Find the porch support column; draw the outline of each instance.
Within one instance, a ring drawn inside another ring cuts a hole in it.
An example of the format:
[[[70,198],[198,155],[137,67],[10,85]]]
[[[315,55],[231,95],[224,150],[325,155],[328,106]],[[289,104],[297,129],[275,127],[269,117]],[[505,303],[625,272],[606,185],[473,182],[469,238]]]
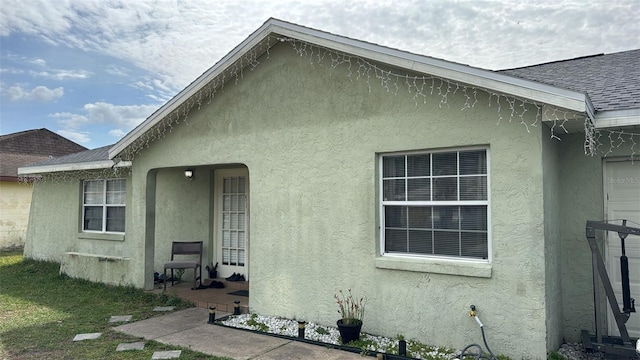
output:
[[[145,199],[145,210],[144,237],[145,241],[144,262],[144,289],[149,290],[153,289],[154,283],[154,272],[155,236],[156,201],[156,190],[157,174],[158,170],[149,170],[147,174],[145,190],[146,194]]]

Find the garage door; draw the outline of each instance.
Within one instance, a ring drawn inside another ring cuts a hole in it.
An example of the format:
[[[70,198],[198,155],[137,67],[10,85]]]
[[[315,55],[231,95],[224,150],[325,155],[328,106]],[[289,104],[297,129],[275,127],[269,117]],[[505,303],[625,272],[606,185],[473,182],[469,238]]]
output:
[[[627,226],[640,228],[640,160],[633,163],[629,161],[609,161],[605,163],[605,195],[607,220],[611,221],[618,219],[627,219]],[[640,337],[640,236],[629,235],[625,241],[626,256],[629,260],[630,286],[631,298],[635,298],[637,312],[631,314],[626,324],[630,337]],[[608,231],[607,238],[607,253],[606,258],[607,268],[618,303],[622,308],[622,287],[620,267],[621,242],[617,233]],[[612,314],[608,311],[608,326],[610,335],[620,335]],[[621,224],[621,221],[615,221],[616,224]]]

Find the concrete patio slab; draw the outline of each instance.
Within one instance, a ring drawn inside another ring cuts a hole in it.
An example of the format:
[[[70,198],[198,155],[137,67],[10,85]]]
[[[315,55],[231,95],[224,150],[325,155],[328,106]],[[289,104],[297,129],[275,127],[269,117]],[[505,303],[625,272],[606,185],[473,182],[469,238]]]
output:
[[[208,318],[208,309],[196,307],[178,311],[157,317],[117,326],[113,330],[133,336],[156,341],[161,343],[183,347],[209,355],[228,357],[238,360],[256,359],[260,360],[279,359],[313,359],[336,360],[357,360],[362,358],[359,354],[301,342],[217,325],[207,324]],[[229,313],[216,312],[216,317],[224,317]]]
[[[86,333],[82,334],[76,334],[73,340],[74,342],[77,341],[89,340],[98,339],[101,335],[103,333]]]
[[[140,350],[144,350],[145,342],[136,342],[132,343],[121,343],[117,345],[116,351],[121,351]]]
[[[357,360],[368,359],[359,354],[335,349],[329,349],[325,347],[297,341],[292,341],[285,346],[275,348],[254,358],[256,360],[275,360],[286,359],[291,360],[300,359],[345,360]]]
[[[114,330],[149,340],[154,340],[160,337],[191,329],[197,326],[206,324],[208,320],[208,310],[201,308],[191,308],[157,317],[118,326],[113,328]]]
[[[109,320],[109,323],[122,322],[127,322],[131,321],[132,317],[132,315],[118,315],[116,316],[111,316]]]
[[[173,306],[160,306],[156,307],[152,310],[154,311],[161,312],[172,311],[176,308]]]
[[[170,351],[158,351],[154,352],[152,356],[152,360],[161,359],[170,359],[179,358],[181,353],[181,350],[174,350]]]
[[[237,360],[252,359],[273,349],[278,348],[291,342],[291,340],[278,338],[220,326],[206,324],[189,330],[161,337],[154,340],[162,343],[187,347],[193,350],[212,355],[219,356],[228,356]]]

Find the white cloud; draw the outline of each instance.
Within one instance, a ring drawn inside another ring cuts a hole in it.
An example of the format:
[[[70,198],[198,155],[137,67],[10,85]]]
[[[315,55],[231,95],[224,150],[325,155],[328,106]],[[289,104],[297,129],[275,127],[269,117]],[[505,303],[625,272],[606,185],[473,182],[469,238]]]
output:
[[[58,130],[57,132],[58,134],[75,142],[81,144],[86,144],[90,142],[91,140],[89,136],[89,133],[70,130]]]
[[[89,104],[85,104],[84,109],[88,114],[87,116],[90,123],[95,124],[108,124],[123,127],[129,130],[132,129],[143,121],[154,111],[158,108],[158,105],[129,105],[123,106],[100,102]]]
[[[14,75],[19,74],[23,74],[24,72],[24,70],[15,68],[0,68],[0,73],[12,74]]]
[[[124,76],[129,76],[130,70],[126,68],[113,65],[107,65],[104,70],[108,73],[112,75],[126,77]]]
[[[91,74],[89,71],[81,70],[65,70],[55,69],[50,71],[39,71],[41,72],[31,71],[30,73],[32,76],[41,77],[57,80],[78,79],[84,79],[88,78]]]
[[[427,1],[419,0],[396,2],[354,0],[347,3],[341,0],[308,1],[270,1],[248,0],[240,2],[232,0],[173,2],[132,1],[122,2],[100,1],[72,1],[68,2],[3,0],[3,15],[0,19],[0,36],[17,32],[35,35],[50,43],[104,54],[131,62],[139,67],[157,75],[162,81],[154,85],[166,92],[169,87],[173,93],[185,86],[211,66],[269,18],[274,17],[337,34],[434,57],[492,69],[518,66],[603,52],[611,52],[640,47],[640,37],[628,35],[640,33],[640,24],[637,20],[640,2],[633,0],[603,1],[599,0],[514,2],[509,0],[469,1]]]
[[[90,122],[87,116],[66,112],[61,112],[57,113],[53,113],[48,116],[58,119],[58,122],[66,128],[73,129],[77,129],[85,126],[89,124]]]
[[[118,105],[102,102],[85,104],[83,108],[83,113],[62,112],[50,114],[49,116],[56,119],[66,130],[73,131],[94,125],[105,125],[115,127],[108,132],[113,136],[120,136],[124,135],[125,131],[129,131],[146,119],[150,114],[158,108],[158,105]]]
[[[125,134],[126,136],[126,132],[121,129],[113,129],[108,132],[109,135],[119,139],[120,138],[122,138]]]
[[[3,91],[6,97],[8,97],[10,101],[19,102],[17,101],[38,102],[44,103],[46,102],[50,102],[62,97],[64,94],[64,88],[62,87],[51,89],[45,86],[38,86],[30,90],[24,89],[21,85],[16,85],[10,87]]]
[[[146,119],[151,113],[157,109],[159,105],[118,105],[102,102],[85,104],[81,113],[61,112],[49,114],[63,127],[58,133],[75,141],[81,143],[87,143],[92,140],[90,138],[91,133],[81,129],[92,128],[97,128],[96,125],[102,128],[106,126],[107,128],[112,127],[108,134],[119,139],[129,131]]]
[[[39,58],[29,61],[32,63],[41,66],[46,66],[46,61],[43,59]]]
[[[152,85],[151,87],[147,82],[143,81],[137,81],[129,85],[135,88],[147,90],[152,90],[154,89]]]

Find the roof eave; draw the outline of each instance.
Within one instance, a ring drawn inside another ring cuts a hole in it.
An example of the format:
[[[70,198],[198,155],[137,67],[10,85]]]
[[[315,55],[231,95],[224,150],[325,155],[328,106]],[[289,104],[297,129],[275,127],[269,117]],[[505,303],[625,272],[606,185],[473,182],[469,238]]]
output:
[[[596,114],[595,119],[595,127],[599,129],[622,127],[631,126],[640,126],[640,109],[628,109],[626,110],[616,110],[602,111]]]
[[[106,169],[114,167],[120,168],[123,167],[131,167],[131,161],[122,161],[115,163],[111,160],[102,160],[100,161],[78,163],[62,164],[35,166],[25,167],[18,168],[18,175],[31,175],[48,173],[59,172],[73,171]]]
[[[487,70],[398,50],[335,35],[328,34],[314,29],[302,28],[307,31],[301,32],[299,26],[287,23],[283,23],[282,29],[278,29],[277,33],[286,36],[372,60],[417,72],[424,73],[502,93],[508,94],[580,112],[587,112],[589,106],[587,97],[585,93],[574,91],[502,74]]]
[[[115,158],[139,137],[150,129],[225,70],[229,66],[237,61],[248,51],[257,45],[271,34],[277,34],[368,59],[413,71],[432,75],[493,91],[560,107],[570,110],[585,113],[592,112],[591,102],[586,94],[497,73],[495,72],[410,53],[304,27],[275,19],[270,19],[211,68],[204,73],[109,149],[109,159]]]

